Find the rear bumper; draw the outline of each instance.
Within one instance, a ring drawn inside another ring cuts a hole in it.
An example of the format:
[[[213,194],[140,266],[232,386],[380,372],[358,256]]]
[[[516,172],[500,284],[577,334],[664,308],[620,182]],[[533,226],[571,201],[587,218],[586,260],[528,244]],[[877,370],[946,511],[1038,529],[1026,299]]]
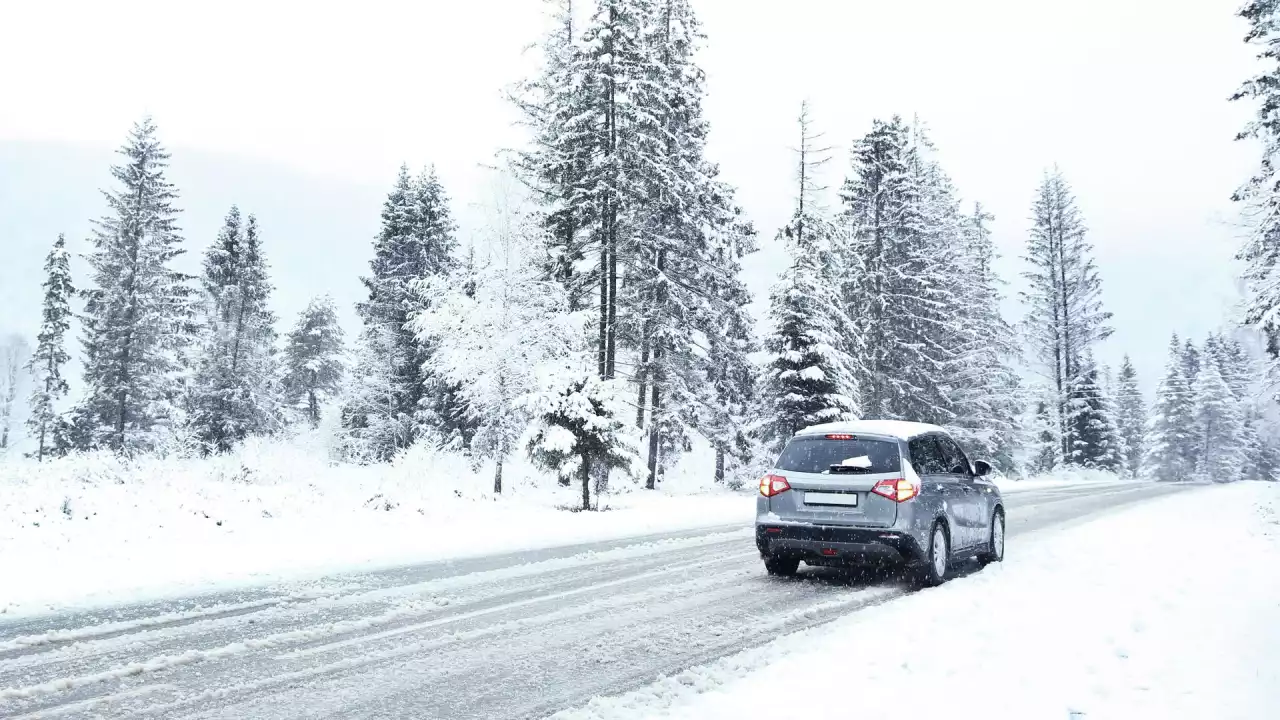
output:
[[[763,556],[798,558],[814,564],[828,564],[913,563],[923,558],[924,554],[916,541],[908,534],[890,529],[874,529],[833,526],[758,523],[755,530],[757,547]]]

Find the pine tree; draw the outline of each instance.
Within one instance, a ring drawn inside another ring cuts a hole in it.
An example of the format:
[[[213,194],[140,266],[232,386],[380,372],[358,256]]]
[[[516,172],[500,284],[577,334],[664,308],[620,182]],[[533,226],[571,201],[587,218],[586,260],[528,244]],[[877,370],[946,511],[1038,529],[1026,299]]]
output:
[[[61,453],[66,444],[58,404],[68,393],[69,387],[61,369],[71,359],[65,348],[65,336],[70,327],[71,313],[70,300],[75,294],[70,272],[69,257],[65,244],[65,237],[60,233],[45,261],[44,295],[41,326],[37,339],[37,347],[26,366],[32,376],[33,388],[29,402],[31,412],[26,425],[37,444],[34,456],[40,462],[48,455]]]
[[[1144,449],[1144,436],[1147,423],[1146,408],[1138,382],[1136,371],[1127,353],[1123,361],[1116,385],[1117,428],[1125,448],[1124,467],[1129,474],[1135,477],[1139,475]]]
[[[1033,224],[1025,258],[1033,269],[1024,274],[1031,288],[1022,295],[1029,308],[1025,324],[1029,344],[1044,367],[1057,395],[1055,409],[1065,461],[1070,462],[1076,445],[1075,431],[1079,426],[1072,414],[1088,405],[1078,402],[1086,354],[1092,346],[1110,335],[1109,314],[1101,309],[1100,286],[1085,228],[1071,191],[1063,177],[1056,171],[1046,174],[1033,205]]]
[[[1184,376],[1188,386],[1194,388],[1198,378],[1202,365],[1200,352],[1192,340],[1188,339],[1184,345],[1182,353],[1182,363]]]
[[[961,214],[954,187],[933,157],[934,149],[920,123],[909,126],[897,116],[887,122],[875,120],[872,131],[854,144],[852,173],[841,191],[849,239],[844,248],[846,314],[855,320],[854,336],[861,345],[858,383],[866,416],[916,420],[957,427],[964,410],[957,404],[960,388],[970,383],[978,367],[1002,366],[1001,352],[990,353],[982,345],[1001,341],[982,335],[999,331],[992,318],[965,306],[965,299],[973,293],[964,270],[983,262],[975,252],[983,241],[972,242],[978,234]],[[1013,377],[1005,367],[998,367],[996,389],[1003,394],[1002,384]]]
[[[1148,422],[1148,429],[1143,443],[1145,451],[1142,467],[1144,475],[1160,481],[1183,481],[1191,478],[1197,465],[1198,448],[1195,430],[1196,423],[1195,408],[1191,388],[1187,385],[1183,359],[1183,347],[1175,334],[1170,344],[1170,356],[1164,379],[1160,383]]]
[[[470,441],[469,430],[463,419],[455,388],[424,372],[432,347],[430,339],[421,339],[408,326],[409,318],[423,310],[415,287],[418,282],[447,273],[454,267],[456,242],[447,197],[433,170],[424,172],[416,181],[411,178],[407,166],[402,166],[396,183],[383,206],[381,230],[375,242],[370,275],[362,279],[369,292],[369,300],[356,306],[364,325],[353,375],[352,393],[343,412],[344,423],[360,456],[369,460],[387,460],[428,431],[464,447]]]
[[[853,361],[844,350],[844,339],[839,329],[847,320],[840,311],[841,299],[827,271],[816,255],[791,245],[791,264],[771,293],[770,319],[773,330],[764,343],[769,357],[762,394],[761,433],[771,447],[778,449],[797,431],[811,425],[856,417],[857,388],[854,384]]]
[[[1230,482],[1238,479],[1241,468],[1245,460],[1244,449],[1241,445],[1242,423],[1237,407],[1237,403],[1215,365],[1206,362],[1198,374],[1195,388],[1195,436],[1194,440],[1198,457],[1196,472],[1199,479],[1216,482]]]
[[[625,409],[624,390],[619,381],[602,380],[571,362],[566,363],[542,391],[532,396],[528,406],[535,422],[527,448],[528,454],[535,464],[562,477],[580,481],[583,510],[591,509],[590,499],[592,467],[598,464],[610,469],[634,470],[639,461],[634,442],[622,417]]]
[[[1083,371],[1075,384],[1072,396],[1071,420],[1072,452],[1068,462],[1076,465],[1116,472],[1121,470],[1126,452],[1121,436],[1116,426],[1114,404],[1099,382],[1100,374],[1091,354],[1083,359]]]
[[[755,431],[770,449],[777,450],[797,431],[809,425],[857,417],[860,410],[854,353],[859,346],[854,324],[845,312],[846,298],[841,288],[845,275],[836,253],[842,242],[838,228],[826,215],[820,201],[819,173],[828,160],[828,149],[820,144],[821,136],[812,129],[807,105],[802,105],[799,121],[800,143],[797,149],[795,210],[789,223],[778,234],[787,247],[791,262],[774,286],[770,299],[770,333],[764,342],[767,359],[761,391],[761,412]]]
[[[283,358],[284,374],[282,383],[285,403],[301,415],[314,428],[319,425],[322,405],[336,397],[340,389],[345,369],[343,365],[343,335],[332,298],[328,295],[312,299],[299,317],[294,329],[287,335]]]
[[[189,427],[204,453],[224,453],[248,436],[273,431],[280,424],[280,406],[275,349],[274,315],[267,306],[271,288],[256,221],[252,214],[242,226],[240,211],[233,205],[215,242],[206,251],[203,266],[203,317],[200,335],[200,348],[190,394]]]
[[[18,335],[10,335],[0,345],[0,453],[6,451],[10,443],[10,436],[17,406],[16,402],[19,391],[20,369],[28,362],[29,348],[25,339]]]
[[[1255,174],[1235,192],[1232,199],[1244,205],[1246,215],[1253,223],[1252,231],[1236,256],[1246,264],[1242,277],[1246,298],[1243,322],[1263,332],[1273,362],[1280,357],[1280,177],[1274,160],[1280,152],[1280,49],[1280,3],[1275,0],[1248,0],[1238,13],[1250,24],[1244,42],[1257,46],[1262,66],[1258,74],[1246,81],[1231,100],[1251,100],[1257,105],[1257,115],[1236,138],[1258,140],[1262,147],[1261,161]]]
[[[111,169],[120,189],[104,193],[110,212],[96,223],[90,256],[91,285],[85,292],[84,341],[86,397],[76,411],[79,442],[86,446],[108,448],[122,453],[152,450],[168,439],[181,420],[179,405],[184,383],[185,352],[193,332],[190,280],[172,267],[175,260],[183,253],[176,223],[175,190],[165,177],[169,156],[156,138],[156,127],[149,118],[135,125],[125,146],[120,151],[126,162]]]
[[[999,309],[1002,302],[1001,282],[993,267],[996,253],[988,224],[993,218],[976,204],[973,214],[964,220],[956,276],[961,279],[956,288],[959,303],[953,310],[962,329],[951,337],[957,344],[957,358],[948,380],[957,414],[949,429],[971,452],[983,457],[1004,473],[1014,473],[1017,465],[1015,457],[1021,431],[1021,380],[1011,364],[1019,356],[1014,329],[1004,321]]]

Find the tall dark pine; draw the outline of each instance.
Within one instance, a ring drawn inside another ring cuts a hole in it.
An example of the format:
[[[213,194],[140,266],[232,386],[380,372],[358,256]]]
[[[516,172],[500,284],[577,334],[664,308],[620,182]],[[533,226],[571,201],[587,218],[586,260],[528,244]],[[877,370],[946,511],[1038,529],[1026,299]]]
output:
[[[271,289],[257,225],[252,214],[243,224],[238,208],[232,207],[216,241],[206,252],[202,271],[203,309],[199,354],[190,394],[189,427],[205,453],[226,452],[245,437],[273,430],[279,423],[279,398],[276,375],[274,315],[267,306]]]
[[[343,335],[331,296],[313,298],[299,317],[294,329],[288,333],[283,354],[284,375],[282,385],[286,405],[302,416],[313,428],[319,426],[322,405],[337,395],[344,372],[342,361]]]
[[[33,387],[29,402],[30,410],[27,426],[37,445],[34,455],[38,462],[52,454],[62,454],[66,445],[58,404],[68,393],[68,384],[63,375],[63,367],[70,359],[65,347],[65,335],[69,329],[72,313],[69,300],[75,295],[64,236],[60,234],[46,258],[42,320],[35,351],[26,365],[33,378]]]
[[[414,286],[420,279],[449,272],[454,265],[455,238],[447,197],[433,170],[424,172],[417,180],[412,179],[407,166],[402,166],[396,183],[385,202],[382,214],[382,227],[375,241],[370,274],[362,279],[370,298],[356,307],[364,325],[359,344],[357,364],[353,371],[354,389],[342,412],[356,455],[373,460],[387,460],[410,445],[428,429],[446,436],[455,435],[460,445],[467,443],[466,424],[453,388],[433,378],[423,369],[431,351],[430,344],[419,341],[407,323],[423,307]]]
[[[1074,416],[1088,406],[1080,401],[1087,388],[1085,357],[1091,347],[1111,334],[1110,315],[1102,309],[1100,284],[1083,222],[1070,189],[1059,172],[1046,173],[1032,207],[1033,221],[1025,258],[1032,269],[1024,274],[1030,288],[1022,295],[1028,307],[1025,327],[1030,346],[1043,367],[1056,396],[1056,420],[1059,426],[1063,457],[1068,463],[1078,456],[1077,431],[1081,426]]]
[[[192,326],[191,290],[187,278],[172,267],[176,258],[183,253],[176,223],[175,190],[165,177],[169,156],[158,141],[154,123],[148,118],[135,125],[120,152],[125,161],[111,169],[119,187],[104,193],[109,213],[96,223],[89,260],[90,286],[84,293],[85,398],[77,410],[77,440],[81,445],[130,452],[150,450],[166,440],[180,420],[178,404],[183,388],[183,354],[190,341]]]

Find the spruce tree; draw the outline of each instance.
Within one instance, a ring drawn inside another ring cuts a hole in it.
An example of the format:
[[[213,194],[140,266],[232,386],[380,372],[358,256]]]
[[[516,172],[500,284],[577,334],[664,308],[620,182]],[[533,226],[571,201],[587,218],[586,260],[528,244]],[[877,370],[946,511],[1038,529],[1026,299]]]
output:
[[[807,105],[802,105],[799,120],[799,143],[796,149],[795,208],[790,222],[780,230],[778,238],[787,248],[791,262],[774,286],[770,298],[770,334],[765,338],[766,368],[762,381],[760,418],[755,431],[770,450],[779,450],[794,433],[808,425],[858,417],[860,397],[854,355],[861,345],[854,324],[846,313],[844,259],[837,255],[843,242],[839,227],[828,218],[820,199],[819,173],[830,157],[818,134],[812,128]]]
[[[1236,401],[1215,365],[1207,362],[1199,371],[1194,390],[1195,443],[1197,458],[1196,474],[1201,480],[1217,482],[1230,482],[1236,480],[1245,461],[1244,449],[1241,444],[1243,427]]]
[[[364,324],[353,374],[352,392],[343,411],[344,424],[364,459],[388,460],[427,431],[464,447],[471,440],[454,387],[425,372],[432,348],[430,339],[420,339],[408,325],[410,318],[423,310],[415,288],[418,282],[450,272],[455,262],[454,228],[444,190],[433,170],[425,171],[415,182],[406,166],[402,166],[396,183],[384,204],[381,231],[376,239],[370,274],[362,279],[370,298],[356,307]]]
[[[854,320],[854,337],[861,346],[858,382],[866,416],[915,420],[950,426],[969,441],[983,443],[984,452],[995,452],[995,435],[977,431],[975,422],[965,422],[963,402],[970,402],[1008,438],[1011,427],[1009,388],[1014,376],[1006,364],[1010,344],[991,308],[972,308],[977,298],[992,299],[996,289],[989,276],[980,289],[971,285],[969,274],[989,262],[987,238],[960,211],[956,190],[935,159],[935,150],[920,123],[909,125],[896,116],[887,122],[876,120],[870,133],[853,145],[851,174],[842,188],[843,222],[849,236],[842,251],[846,314]],[[985,370],[994,373],[989,390],[973,390],[972,385]]]
[[[797,431],[811,425],[856,417],[857,397],[852,358],[846,352],[840,328],[849,321],[841,311],[840,295],[818,254],[791,244],[791,262],[771,294],[770,318],[773,329],[765,343],[768,360],[763,387],[761,432],[771,448],[778,450]]]
[[[1032,269],[1024,274],[1030,287],[1022,296],[1029,308],[1025,324],[1027,338],[1036,357],[1047,372],[1057,395],[1055,407],[1064,460],[1071,463],[1076,445],[1075,431],[1081,426],[1072,414],[1086,408],[1088,404],[1078,402],[1085,367],[1084,358],[1091,347],[1111,334],[1110,315],[1102,309],[1100,284],[1083,221],[1070,188],[1060,173],[1056,171],[1045,175],[1032,206],[1033,223],[1025,257]]]
[[[69,302],[75,294],[64,236],[60,233],[44,263],[45,276],[42,318],[36,348],[27,365],[33,381],[33,389],[29,399],[30,412],[26,425],[37,446],[34,455],[38,462],[50,455],[62,454],[66,445],[58,404],[68,394],[69,386],[63,375],[63,366],[71,359],[65,348],[65,336],[70,327],[72,312]]]
[[[200,348],[190,394],[189,426],[203,453],[224,453],[250,435],[267,433],[278,427],[281,418],[275,347],[274,315],[267,307],[271,286],[255,217],[251,214],[243,224],[239,209],[233,205],[216,240],[205,253],[201,282],[203,290],[203,316],[200,334]]]
[[[282,388],[286,405],[302,416],[312,428],[319,426],[323,405],[338,395],[345,369],[342,361],[343,351],[343,335],[332,298],[327,295],[312,299],[300,315],[293,330],[288,333],[283,354],[283,374]]]
[[[1191,339],[1186,339],[1182,352],[1182,363],[1184,376],[1189,387],[1194,388],[1200,371],[1202,366],[1201,355],[1199,350]]]
[[[1086,355],[1083,361],[1084,369],[1073,388],[1072,396],[1071,421],[1072,453],[1068,461],[1072,464],[1115,472],[1120,472],[1124,462],[1125,448],[1114,420],[1115,414],[1114,404],[1100,383],[1100,373],[1091,355]]]
[[[169,156],[157,139],[155,124],[148,118],[135,125],[120,152],[125,161],[111,170],[120,187],[104,193],[110,212],[96,223],[88,261],[91,271],[89,288],[85,290],[84,343],[86,395],[78,407],[75,438],[82,446],[107,448],[124,453],[152,450],[168,439],[181,420],[179,402],[183,391],[186,354],[193,330],[193,311],[189,278],[174,269],[173,263],[183,252],[176,223],[175,190],[165,177]]]
[[[988,223],[994,218],[975,203],[974,212],[963,220],[956,292],[959,301],[954,310],[959,330],[949,335],[956,344],[957,359],[948,372],[947,384],[952,388],[956,418],[949,427],[970,452],[986,459],[1002,472],[1010,474],[1017,470],[1015,457],[1021,433],[1022,394],[1021,381],[1012,364],[1019,356],[1015,331],[1004,320],[999,309],[1002,302],[1001,282],[993,267],[996,253]]]
[[[1169,358],[1165,375],[1157,389],[1156,398],[1148,422],[1148,429],[1143,443],[1144,451],[1142,470],[1145,476],[1160,481],[1183,481],[1191,478],[1195,470],[1198,456],[1195,409],[1191,388],[1187,385],[1183,359],[1183,348],[1176,334],[1171,339]]]
[[[1117,428],[1125,448],[1124,467],[1129,474],[1135,477],[1139,475],[1144,449],[1144,438],[1147,421],[1146,408],[1138,382],[1136,371],[1127,353],[1123,361],[1116,385]]]

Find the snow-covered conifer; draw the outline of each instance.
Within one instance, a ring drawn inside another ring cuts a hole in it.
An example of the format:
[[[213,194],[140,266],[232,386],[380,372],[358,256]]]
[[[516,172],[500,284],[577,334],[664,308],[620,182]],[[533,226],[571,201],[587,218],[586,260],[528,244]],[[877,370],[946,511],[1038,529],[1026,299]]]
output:
[[[104,193],[110,212],[96,223],[88,262],[91,270],[84,314],[85,397],[76,410],[76,440],[83,445],[128,452],[151,450],[170,438],[181,419],[179,404],[185,382],[186,351],[193,331],[193,308],[189,278],[174,269],[174,262],[183,252],[176,222],[175,190],[165,177],[169,156],[156,137],[156,125],[148,118],[135,125],[120,152],[125,161],[111,170],[120,187]]]
[[[424,373],[433,345],[407,326],[411,316],[423,310],[415,287],[421,280],[451,272],[455,262],[454,228],[444,190],[433,169],[426,171],[415,181],[406,166],[402,166],[396,183],[385,202],[382,213],[382,227],[376,239],[370,274],[362,279],[370,298],[356,307],[365,327],[357,343],[356,360],[343,413],[344,424],[351,436],[350,444],[365,459],[387,460],[428,431],[464,447],[470,439],[470,430],[454,397],[456,389]]]
[[[1199,370],[1195,386],[1194,417],[1194,441],[1197,452],[1196,475],[1203,480],[1217,482],[1230,482],[1238,479],[1241,469],[1245,462],[1245,449],[1241,444],[1243,432],[1242,422],[1237,403],[1214,363],[1206,362]]]
[[[1124,467],[1129,474],[1136,477],[1139,473],[1144,450],[1144,438],[1147,421],[1146,408],[1138,382],[1136,370],[1126,353],[1117,379],[1115,397],[1117,429],[1125,448]]]
[[[1144,450],[1142,469],[1143,475],[1161,481],[1181,481],[1189,479],[1195,470],[1197,458],[1195,405],[1191,389],[1187,384],[1183,361],[1184,349],[1175,334],[1171,340],[1169,358],[1165,375],[1157,389],[1155,402],[1150,413],[1147,432],[1143,442]]]
[[[280,402],[275,351],[274,314],[267,308],[271,287],[255,216],[251,215],[243,222],[238,208],[233,205],[215,242],[206,250],[201,281],[203,292],[203,311],[195,373],[190,387],[188,425],[204,453],[227,452],[243,438],[276,430],[280,420]]]
[[[30,435],[36,442],[35,458],[39,461],[52,454],[60,454],[65,450],[66,442],[58,403],[67,395],[69,387],[63,373],[63,366],[71,359],[65,347],[65,336],[70,327],[72,312],[69,302],[75,293],[71,277],[69,259],[64,236],[60,233],[45,261],[44,297],[42,307],[42,317],[36,348],[26,366],[34,380],[29,402],[30,410],[27,425]]]
[[[293,330],[288,333],[283,354],[283,375],[282,388],[286,405],[302,416],[313,428],[319,425],[322,405],[336,397],[340,389],[345,369],[343,363],[343,335],[332,298],[327,295],[312,299],[300,315]]]
[[[1100,372],[1090,353],[1083,358],[1082,371],[1071,389],[1071,434],[1073,441],[1072,454],[1069,460],[1071,464],[1117,472],[1122,469],[1126,453],[1126,449],[1115,422],[1116,413],[1113,401],[1104,389],[1100,380]]]
[[[527,449],[530,458],[541,467],[564,478],[579,480],[581,487],[583,510],[590,509],[592,468],[597,465],[633,472],[640,462],[631,427],[625,420],[626,410],[625,385],[617,380],[601,380],[579,361],[569,358],[557,368],[549,368],[540,391],[528,397],[528,408],[534,423]]]
[[[1030,288],[1022,295],[1029,309],[1024,325],[1029,343],[1057,395],[1053,409],[1059,426],[1063,460],[1071,463],[1076,445],[1075,431],[1081,425],[1073,420],[1072,413],[1087,407],[1073,394],[1084,385],[1079,381],[1086,370],[1084,359],[1091,346],[1111,335],[1110,314],[1102,309],[1101,289],[1085,227],[1071,190],[1062,175],[1056,170],[1045,175],[1032,206],[1033,222],[1025,258],[1032,268],[1024,274]]]

